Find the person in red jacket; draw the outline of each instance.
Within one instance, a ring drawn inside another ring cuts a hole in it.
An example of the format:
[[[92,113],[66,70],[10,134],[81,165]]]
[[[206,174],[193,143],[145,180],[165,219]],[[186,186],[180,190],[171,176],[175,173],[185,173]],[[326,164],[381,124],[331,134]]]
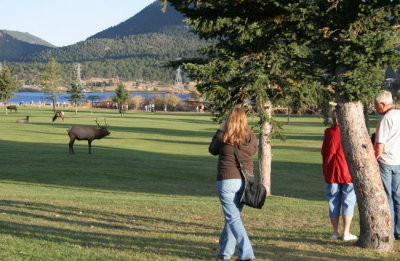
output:
[[[356,202],[356,197],[349,169],[345,157],[341,143],[340,132],[340,128],[337,122],[336,113],[334,110],[332,113],[333,126],[325,130],[323,143],[321,152],[323,159],[323,171],[326,184],[326,196],[329,206],[329,214],[333,230],[332,239],[341,239],[339,231],[339,219],[340,213],[342,214],[343,224],[343,235],[342,239],[346,241],[352,240],[356,240],[357,236],[350,234],[350,227],[354,211],[354,207]]]

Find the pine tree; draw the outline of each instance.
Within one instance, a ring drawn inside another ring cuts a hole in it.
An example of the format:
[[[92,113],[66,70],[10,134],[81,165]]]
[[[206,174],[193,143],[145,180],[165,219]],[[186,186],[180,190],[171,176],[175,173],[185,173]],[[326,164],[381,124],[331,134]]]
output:
[[[250,100],[256,107],[262,120],[268,118],[261,112],[266,100],[274,101],[277,95],[288,95],[293,100],[295,92],[289,90],[302,82],[297,91],[304,93],[303,88],[320,85],[320,97],[330,97],[328,90],[332,90],[339,105],[339,122],[342,128],[342,139],[346,156],[353,178],[359,202],[361,232],[359,244],[364,247],[386,251],[393,249],[393,236],[391,230],[389,210],[386,197],[380,179],[379,172],[365,125],[362,102],[369,102],[382,87],[384,71],[388,65],[399,66],[399,52],[394,48],[398,45],[399,33],[399,0],[364,0],[350,1],[328,0],[303,0],[297,1],[277,0],[269,1],[261,0],[233,1],[223,0],[217,1],[167,0],[187,17],[195,32],[205,39],[214,39],[218,41],[202,52],[206,57],[202,63],[189,63],[185,66],[199,82],[198,88],[206,97],[219,116],[232,106]]]
[[[128,91],[124,85],[120,83],[116,89],[115,92],[115,96],[113,96],[112,100],[118,104],[119,113],[121,114],[121,118],[124,112],[125,114],[128,107],[126,106],[129,100],[130,96],[128,92]]]
[[[399,53],[395,48],[400,35],[398,30],[400,5],[398,1],[377,1],[357,1],[355,5],[351,1],[324,3],[314,7],[314,10],[325,10],[324,15],[318,14],[310,18],[314,25],[319,25],[319,35],[314,33],[312,37],[313,41],[311,45],[313,58],[323,70],[328,83],[333,86],[338,104],[342,141],[348,164],[352,174],[359,203],[360,219],[360,237],[359,244],[364,247],[387,251],[393,249],[393,234],[390,222],[390,213],[386,196],[380,177],[379,168],[376,162],[365,121],[362,102],[371,102],[373,98],[384,85],[384,72],[389,65],[399,66]],[[305,28],[303,32],[310,33],[310,30]]]
[[[198,81],[197,88],[205,97],[209,103],[209,108],[213,113],[217,120],[221,121],[232,107],[252,104],[247,108],[256,113],[260,119],[259,123],[261,127],[259,153],[259,169],[262,180],[270,195],[271,191],[271,179],[270,175],[271,163],[271,138],[272,132],[279,134],[279,124],[272,119],[272,107],[277,104],[281,104],[290,97],[295,100],[295,96],[290,96],[290,87],[300,82],[309,88],[314,88],[315,84],[309,84],[312,80],[311,76],[303,73],[300,69],[296,70],[296,66],[310,67],[305,65],[292,62],[303,59],[307,54],[307,49],[302,47],[284,32],[280,32],[276,29],[275,20],[280,19],[281,12],[276,14],[277,19],[272,18],[259,21],[252,20],[245,16],[241,17],[240,12],[252,12],[254,8],[253,4],[260,6],[265,5],[267,1],[219,1],[207,2],[185,1],[169,1],[175,8],[184,14],[195,32],[202,38],[208,39],[212,44],[200,52],[208,58],[202,60],[196,59],[194,63],[185,63],[185,69]],[[303,104],[302,95],[298,95],[297,103]],[[298,92],[303,92],[305,88],[297,88]],[[275,34],[276,39],[271,39],[271,33]],[[275,10],[271,10],[272,15]]]
[[[40,83],[44,86],[43,90],[46,94],[47,92],[46,98],[52,100],[53,106],[53,111],[55,114],[55,104],[58,99],[60,95],[61,73],[62,73],[60,65],[57,62],[54,58],[50,58],[48,62],[45,65],[45,67],[40,76]]]
[[[72,81],[68,90],[67,91],[70,95],[69,94],[68,100],[74,104],[75,110],[75,114],[77,114],[77,108],[80,103],[84,100],[85,96],[84,93],[83,95],[84,90],[83,86],[77,81]]]
[[[7,114],[7,105],[8,101],[12,98],[12,94],[16,91],[19,85],[17,80],[13,77],[9,69],[5,64],[1,69],[0,74],[0,100],[3,102],[4,106],[5,113]]]

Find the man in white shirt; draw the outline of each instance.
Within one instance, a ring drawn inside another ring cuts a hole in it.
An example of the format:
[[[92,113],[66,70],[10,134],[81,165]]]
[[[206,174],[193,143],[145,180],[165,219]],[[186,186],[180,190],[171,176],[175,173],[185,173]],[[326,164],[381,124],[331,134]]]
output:
[[[374,145],[375,155],[378,161],[382,180],[389,202],[395,239],[400,239],[400,110],[396,110],[394,107],[393,100],[391,93],[387,91],[383,91],[375,98],[374,105],[377,113],[383,115],[382,119],[378,122],[376,129],[375,141]]]

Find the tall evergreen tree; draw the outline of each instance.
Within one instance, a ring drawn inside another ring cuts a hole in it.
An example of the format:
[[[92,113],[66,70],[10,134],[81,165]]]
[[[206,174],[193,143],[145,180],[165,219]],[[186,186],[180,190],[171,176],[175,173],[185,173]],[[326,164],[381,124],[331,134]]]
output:
[[[115,92],[115,96],[113,96],[112,100],[118,104],[119,113],[121,114],[121,118],[124,112],[125,113],[127,109],[127,104],[129,100],[130,96],[128,91],[124,85],[120,83],[116,89]]]
[[[386,68],[390,65],[399,66],[399,52],[395,49],[400,36],[399,29],[399,14],[400,8],[399,1],[383,0],[365,1],[322,2],[311,7],[310,22],[319,33],[314,33],[308,28],[301,29],[308,34],[311,41],[310,47],[312,57],[322,69],[326,80],[334,89],[339,111],[339,123],[341,127],[342,141],[355,186],[359,203],[360,219],[360,237],[359,244],[364,247],[387,251],[393,249],[393,234],[391,226],[389,206],[381,180],[378,166],[369,137],[364,115],[362,102],[371,102],[373,98],[382,87]]]
[[[269,193],[271,193],[270,179],[271,155],[271,132],[279,130],[277,122],[271,120],[272,106],[287,99],[290,92],[288,87],[300,82],[310,88],[316,86],[307,83],[313,80],[310,74],[304,74],[302,70],[296,70],[296,66],[311,67],[305,64],[294,63],[293,61],[304,59],[307,54],[307,49],[302,47],[284,31],[279,31],[275,23],[275,19],[281,19],[282,12],[277,12],[274,17],[259,21],[251,20],[244,16],[242,17],[238,8],[244,8],[242,12],[251,12],[253,2],[261,5],[266,4],[255,1],[211,1],[205,2],[173,0],[169,2],[186,16],[193,29],[201,38],[212,39],[213,43],[200,52],[208,58],[203,60],[195,59],[196,63],[186,63],[185,68],[198,82],[197,88],[206,98],[209,102],[209,106],[217,120],[221,120],[233,106],[242,105],[251,103],[252,110],[259,116],[261,128],[260,136],[259,165],[260,176]],[[298,103],[302,103],[302,96],[298,95]],[[303,92],[305,88],[297,88],[297,92]],[[269,11],[274,14],[275,9]],[[270,38],[273,33],[275,38]]]
[[[84,90],[83,86],[77,81],[72,81],[68,90],[67,91],[70,95],[69,94],[68,100],[74,104],[75,110],[75,114],[77,114],[77,108],[80,103],[84,100],[85,96],[84,93],[83,95]]]
[[[9,69],[5,64],[1,69],[0,74],[0,100],[3,102],[4,106],[5,113],[7,114],[7,105],[8,101],[12,98],[12,94],[17,90],[18,86],[18,82],[12,75]]]
[[[60,95],[61,73],[62,73],[60,65],[57,62],[54,58],[50,58],[48,62],[45,65],[45,69],[41,72],[40,77],[40,83],[44,86],[43,91],[48,94],[46,94],[46,98],[52,100],[53,107],[53,111],[55,114],[55,105]]]
[[[216,44],[211,46],[203,52],[208,57],[201,63],[185,65],[199,81],[199,90],[206,94],[216,112],[221,114],[233,105],[243,103],[247,98],[253,101],[259,112],[267,99],[275,98],[276,92],[293,93],[287,88],[299,83],[315,82],[322,86],[326,96],[327,90],[331,89],[339,103],[339,121],[342,128],[342,139],[345,151],[359,200],[361,234],[359,242],[361,246],[386,251],[392,250],[393,244],[393,236],[391,230],[388,203],[380,180],[379,171],[368,136],[362,111],[361,101],[369,101],[381,88],[385,68],[390,64],[396,66],[399,62],[399,53],[394,49],[398,45],[399,33],[399,0],[359,0],[351,1],[329,0],[302,0],[298,1],[276,0],[270,1],[260,0],[234,1],[222,0],[218,1],[168,0],[173,6],[185,15],[195,31],[203,38],[217,40]],[[304,84],[300,89],[317,84]]]

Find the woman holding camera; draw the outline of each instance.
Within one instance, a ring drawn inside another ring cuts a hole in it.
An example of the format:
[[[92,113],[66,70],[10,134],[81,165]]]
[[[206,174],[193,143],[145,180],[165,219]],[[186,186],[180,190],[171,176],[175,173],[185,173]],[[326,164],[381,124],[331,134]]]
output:
[[[225,224],[220,237],[218,258],[222,260],[229,260],[234,253],[236,245],[238,245],[238,261],[254,260],[254,253],[248,236],[241,219],[241,212],[244,205],[239,202],[244,189],[244,181],[239,170],[234,151],[234,146],[237,145],[245,168],[251,173],[253,172],[253,161],[252,157],[257,151],[257,140],[255,134],[249,129],[245,112],[241,108],[235,107],[230,112],[226,121],[222,123],[213,138],[208,151],[213,155],[218,155],[217,191],[222,207],[225,220]]]

